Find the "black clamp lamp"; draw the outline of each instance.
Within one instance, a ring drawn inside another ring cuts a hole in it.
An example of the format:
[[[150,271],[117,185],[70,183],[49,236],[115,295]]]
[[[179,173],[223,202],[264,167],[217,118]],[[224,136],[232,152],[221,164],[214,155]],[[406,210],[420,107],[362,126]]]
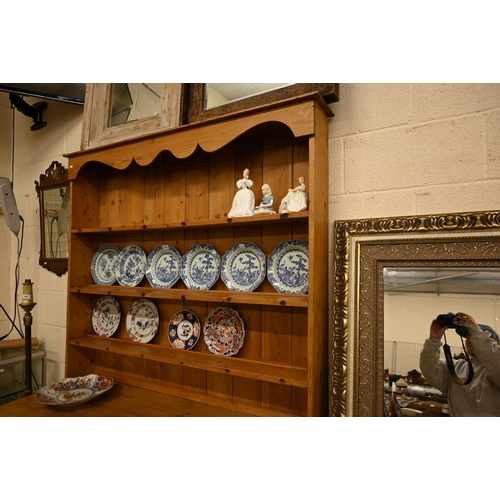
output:
[[[45,127],[48,124],[42,120],[42,112],[47,106],[47,102],[39,102],[32,105],[26,103],[22,97],[17,94],[13,93],[9,93],[9,98],[13,107],[17,108],[20,112],[29,117],[33,119],[34,124],[29,128],[33,131],[38,130]]]

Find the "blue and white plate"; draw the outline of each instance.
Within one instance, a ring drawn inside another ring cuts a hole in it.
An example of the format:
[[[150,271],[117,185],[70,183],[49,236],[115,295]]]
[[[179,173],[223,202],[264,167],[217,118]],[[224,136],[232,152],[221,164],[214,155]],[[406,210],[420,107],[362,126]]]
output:
[[[175,247],[168,245],[159,245],[147,256],[147,264],[146,277],[152,286],[158,288],[170,288],[177,282],[180,277],[181,261],[181,256]]]
[[[261,249],[251,242],[235,243],[223,256],[221,266],[221,278],[229,290],[233,291],[250,292],[255,290],[262,282],[266,275],[266,259],[264,254]]]
[[[105,245],[98,250],[93,256],[91,266],[91,274],[96,284],[103,285],[113,285],[116,281],[116,277],[115,266],[120,250],[117,246],[111,245]]]
[[[136,286],[141,282],[145,275],[147,264],[147,258],[143,249],[136,245],[129,245],[122,250],[118,256],[116,263],[116,278],[120,285],[125,286]]]
[[[209,244],[195,244],[190,248],[182,258],[181,267],[181,277],[183,281],[189,289],[198,290],[208,290],[215,284],[220,274],[220,257],[216,250]]]
[[[283,293],[305,294],[308,290],[308,245],[304,242],[300,240],[291,240],[280,243],[271,254],[268,260],[267,276],[269,281],[278,292]]]

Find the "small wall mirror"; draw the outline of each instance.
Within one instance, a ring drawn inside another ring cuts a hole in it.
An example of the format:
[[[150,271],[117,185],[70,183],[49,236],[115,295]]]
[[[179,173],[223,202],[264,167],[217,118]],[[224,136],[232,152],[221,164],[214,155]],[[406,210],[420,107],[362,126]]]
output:
[[[41,239],[39,263],[43,267],[59,276],[65,273],[68,267],[68,238],[69,216],[69,186],[67,170],[60,162],[53,161],[45,173],[40,175],[39,181],[34,181],[39,200],[40,222],[40,235]]]

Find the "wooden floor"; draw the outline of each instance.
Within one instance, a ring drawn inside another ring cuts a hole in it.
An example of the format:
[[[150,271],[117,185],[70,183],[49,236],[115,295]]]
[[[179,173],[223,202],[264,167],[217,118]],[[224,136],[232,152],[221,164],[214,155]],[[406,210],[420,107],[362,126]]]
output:
[[[82,405],[66,409],[46,406],[36,401],[35,396],[31,395],[0,406],[0,417],[143,417],[243,417],[249,415],[206,404],[122,384],[115,384],[112,389],[98,397]]]

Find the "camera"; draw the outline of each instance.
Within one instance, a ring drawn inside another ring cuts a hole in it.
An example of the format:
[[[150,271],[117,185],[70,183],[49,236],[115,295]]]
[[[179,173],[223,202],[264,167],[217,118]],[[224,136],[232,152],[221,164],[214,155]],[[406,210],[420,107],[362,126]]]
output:
[[[439,326],[442,328],[446,327],[455,329],[458,335],[462,337],[468,337],[468,331],[467,327],[457,325],[458,321],[456,314],[450,312],[445,314],[441,314],[437,316],[436,320]]]

